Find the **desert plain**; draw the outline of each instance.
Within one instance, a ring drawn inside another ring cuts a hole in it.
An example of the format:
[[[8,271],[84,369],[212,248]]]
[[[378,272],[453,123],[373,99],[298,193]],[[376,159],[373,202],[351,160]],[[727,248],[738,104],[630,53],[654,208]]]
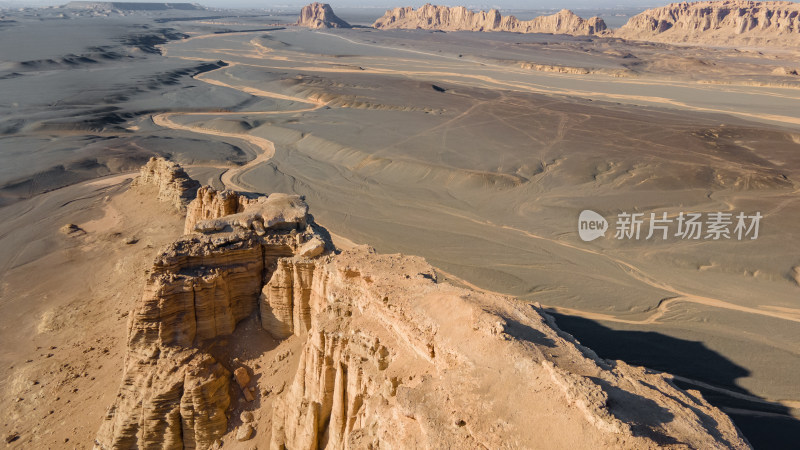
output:
[[[507,294],[548,311],[560,328],[603,357],[674,374],[679,387],[699,390],[710,403],[727,413],[755,448],[792,448],[800,437],[800,255],[800,107],[800,52],[795,49],[654,43],[599,36],[372,29],[369,13],[338,13],[357,28],[312,30],[292,25],[298,11],[165,10],[129,12],[51,8],[0,11],[0,360],[2,435],[17,448],[86,448],[93,440],[121,378],[128,312],[140,294],[144,275],[157,250],[182,232],[183,220],[174,210],[126,187],[151,156],[168,156],[202,184],[246,192],[301,194],[339,249],[367,243],[381,253],[420,255],[436,268],[438,279],[480,291]],[[684,239],[674,235],[645,239],[651,214],[712,213],[761,214],[758,238]],[[587,243],[578,236],[578,215],[592,209],[612,223],[605,236]],[[645,218],[640,239],[615,239],[613,221],[621,213],[641,213]]]

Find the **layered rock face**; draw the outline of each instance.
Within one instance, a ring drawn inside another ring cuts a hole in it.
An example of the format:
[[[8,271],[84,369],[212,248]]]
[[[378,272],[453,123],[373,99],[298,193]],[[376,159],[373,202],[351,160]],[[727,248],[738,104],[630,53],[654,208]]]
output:
[[[329,28],[351,28],[351,25],[336,16],[329,4],[314,2],[302,8],[301,13],[296,25],[314,29]]]
[[[421,258],[378,254],[367,246],[331,254],[325,232],[315,225],[301,197],[279,194],[257,197],[203,187],[188,208],[187,233],[162,251],[149,272],[142,297],[129,317],[127,350],[122,386],[97,435],[95,448],[144,448],[167,449],[216,447],[228,428],[236,381],[250,405],[256,408],[247,370],[235,361],[218,361],[209,353],[222,337],[236,335],[238,322],[252,316],[275,339],[295,338],[300,352],[293,380],[273,398],[270,410],[247,412],[270,418],[258,428],[257,437],[275,449],[448,448],[678,448],[749,448],[728,417],[707,403],[698,392],[676,389],[668,375],[601,359],[563,332],[538,307],[507,297],[438,283],[436,271]],[[254,425],[243,424],[235,435],[250,439]],[[276,372],[263,371],[258,382],[270,385]]]
[[[127,357],[125,376],[116,401],[108,411],[102,426],[95,441],[95,448],[155,448],[162,449],[207,448],[226,431],[228,420],[226,415],[230,400],[230,372],[211,357],[194,350],[165,349],[164,353],[153,355],[149,358]]]
[[[177,164],[160,157],[153,157],[148,162],[140,171],[140,175],[133,180],[132,185],[150,185],[155,186],[158,190],[158,196],[159,200],[173,204],[178,210],[184,210],[187,204],[194,199],[200,183],[190,178],[182,168]]]
[[[260,314],[262,327],[270,333],[275,339],[283,339],[295,334],[302,334],[310,330],[311,324],[312,304],[317,306],[325,300],[319,297],[320,292],[324,292],[324,286],[320,285],[325,279],[314,278],[316,268],[313,262],[308,260],[300,261],[284,259],[278,261],[278,265],[271,279],[263,289],[260,299]]]
[[[729,418],[703,400],[697,392],[685,392],[671,385],[670,376],[616,362],[604,361],[560,331],[539,310],[514,299],[472,291],[436,282],[435,270],[420,258],[377,254],[365,247],[311,261],[283,259],[262,295],[262,325],[279,337],[291,332],[306,339],[293,384],[275,401],[270,448],[470,448],[654,448],[669,444],[683,448],[748,448]]]
[[[615,32],[615,36],[632,39],[676,43],[686,43],[716,45],[730,45],[796,47],[800,44],[800,4],[791,2],[725,1],[708,1],[691,3],[674,3],[667,6],[648,10],[629,19],[627,24]]]
[[[563,10],[553,15],[538,17],[528,21],[521,21],[513,16],[502,17],[498,10],[473,12],[464,7],[448,7],[427,4],[415,10],[410,7],[390,9],[372,25],[379,29],[422,29],[452,31],[503,31],[525,33],[544,33],[582,35],[589,35],[600,34],[606,30],[606,26],[603,20],[597,17],[586,19],[580,17],[568,10]]]
[[[226,432],[228,423],[228,408],[231,403],[231,368],[224,367],[201,348],[203,343],[211,339],[232,334],[238,322],[256,312],[263,287],[272,276],[279,258],[294,256],[300,252],[319,254],[324,250],[325,241],[307,217],[307,205],[297,196],[281,195],[250,199],[236,193],[202,188],[190,211],[199,211],[201,215],[188,217],[195,224],[214,223],[201,226],[203,233],[187,234],[163,250],[154,263],[146,282],[143,295],[129,319],[127,352],[122,385],[116,400],[109,410],[96,440],[96,448],[208,448]]]
[[[259,236],[266,235],[266,229],[292,230],[306,229],[307,221],[308,207],[299,196],[277,193],[266,196],[260,196],[250,197],[230,190],[218,191],[211,187],[201,187],[197,192],[197,197],[188,206],[184,233],[194,232],[207,233],[238,228],[255,231]]]

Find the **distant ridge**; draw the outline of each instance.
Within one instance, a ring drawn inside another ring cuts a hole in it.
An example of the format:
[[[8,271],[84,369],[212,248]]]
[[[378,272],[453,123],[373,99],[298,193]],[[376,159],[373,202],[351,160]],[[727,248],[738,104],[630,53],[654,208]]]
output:
[[[614,36],[627,39],[673,43],[730,46],[760,46],[800,48],[800,3],[780,1],[756,1],[726,0],[724,1],[705,1],[689,3],[674,3],[663,7],[650,9],[630,18],[626,25],[614,32]]]
[[[411,7],[397,8],[386,11],[384,16],[375,21],[373,27],[379,29],[417,29],[451,31],[500,31],[524,33],[544,33],[578,35],[589,35],[604,34],[607,28],[605,22],[598,17],[583,19],[570,10],[564,9],[553,15],[543,16],[526,21],[521,21],[511,15],[503,17],[496,9],[474,12],[462,6],[452,7],[427,4],[415,10]]]
[[[127,10],[130,11],[151,11],[174,10],[205,10],[205,8],[197,4],[191,3],[162,3],[140,2],[102,2],[80,1],[72,1],[65,5],[64,8],[75,9]]]

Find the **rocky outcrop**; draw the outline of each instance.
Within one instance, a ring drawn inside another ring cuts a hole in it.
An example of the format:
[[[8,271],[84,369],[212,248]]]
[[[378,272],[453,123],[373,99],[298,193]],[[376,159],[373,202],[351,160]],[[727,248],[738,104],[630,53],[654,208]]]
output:
[[[601,359],[557,328],[552,320],[537,307],[509,297],[470,290],[437,281],[436,271],[421,258],[379,254],[366,246],[331,254],[325,232],[314,224],[301,197],[285,195],[253,196],[203,187],[189,208],[187,233],[160,253],[148,274],[143,296],[129,316],[127,349],[122,386],[97,435],[95,448],[144,448],[167,449],[216,447],[223,436],[228,440],[270,439],[272,449],[421,448],[655,448],[663,445],[694,448],[748,448],[729,418],[707,403],[699,393],[675,388],[669,375]],[[232,354],[216,360],[210,352],[222,339],[237,333],[237,324],[250,316],[274,338],[294,341],[299,353],[292,382],[272,393],[271,407],[256,414],[270,420],[254,422],[254,411],[243,412],[239,428],[229,425],[233,403],[243,396],[248,405],[258,408],[253,379],[270,386],[274,370],[251,375]]]
[[[254,233],[236,232],[218,236],[188,236],[179,240],[163,251],[154,264],[146,284],[143,297],[133,315],[133,319],[129,327],[129,351],[146,357],[154,347],[190,347],[198,341],[232,333],[237,323],[252,312],[256,305],[254,299],[259,296],[266,263],[263,243]],[[270,254],[285,256],[293,255],[289,235],[270,243]]]
[[[255,231],[259,236],[264,236],[267,229],[297,230],[306,228],[306,219],[308,211],[308,207],[300,196],[277,193],[266,196],[249,196],[228,190],[218,191],[211,187],[206,186],[197,190],[197,197],[188,206],[184,232],[188,234],[193,232],[208,233],[226,230],[242,229]]]
[[[329,28],[351,28],[351,25],[336,16],[329,4],[314,2],[302,8],[301,13],[296,25],[314,29]]]
[[[676,389],[668,375],[601,359],[553,326],[553,322],[538,309],[511,298],[481,293],[436,282],[435,270],[420,258],[377,254],[365,247],[312,261],[282,259],[262,298],[262,316],[278,318],[262,322],[270,329],[280,322],[280,333],[292,331],[306,340],[293,384],[275,401],[270,448],[440,448],[446,444],[450,448],[655,448],[667,443],[690,448],[748,448],[729,418],[703,400],[699,393]]]
[[[178,164],[160,157],[152,157],[144,167],[140,170],[140,174],[132,182],[132,186],[150,185],[155,186],[158,190],[158,200],[173,204],[179,210],[183,211],[188,203],[194,198],[199,187],[200,183],[192,179],[186,173]]]
[[[215,338],[232,334],[239,322],[257,311],[262,288],[272,277],[280,258],[324,251],[326,240],[307,216],[307,206],[298,196],[278,195],[250,198],[234,192],[202,188],[190,209],[199,215],[189,217],[202,232],[185,235],[162,251],[149,272],[142,297],[129,317],[127,350],[123,381],[117,398],[109,410],[96,439],[96,448],[208,448],[227,431],[228,408],[231,403],[231,368],[225,367],[204,350],[203,344]],[[309,252],[309,243],[316,247]]]
[[[582,75],[587,74],[592,72],[589,69],[578,67],[561,66],[530,63],[520,63],[520,68],[525,69],[538,71],[559,73],[578,74]]]
[[[798,76],[798,70],[794,69],[790,69],[785,67],[776,67],[771,73],[772,75],[787,76]]]
[[[231,400],[229,392],[230,372],[209,355],[205,355],[195,350],[169,350],[145,359],[127,358],[125,376],[116,401],[108,411],[95,443],[95,448],[157,448],[161,449],[188,448],[209,448],[227,429],[227,410]]]
[[[725,45],[790,47],[795,48],[800,44],[800,4],[780,1],[726,1],[675,3],[659,8],[650,9],[629,19],[626,25],[615,32],[615,36],[629,39],[676,43],[704,44],[719,46]]]
[[[514,16],[503,17],[496,9],[474,12],[464,7],[450,7],[427,4],[415,10],[411,7],[397,8],[388,11],[374,23],[373,27],[380,29],[419,29],[453,31],[503,31],[523,33],[545,33],[579,35],[588,35],[601,34],[607,29],[603,20],[597,17],[586,19],[580,17],[568,10],[563,10],[553,15],[537,17],[527,21],[520,21]]]

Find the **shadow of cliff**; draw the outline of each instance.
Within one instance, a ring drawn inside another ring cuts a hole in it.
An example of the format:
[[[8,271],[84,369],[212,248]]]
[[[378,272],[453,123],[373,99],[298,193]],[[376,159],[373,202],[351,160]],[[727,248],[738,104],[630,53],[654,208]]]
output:
[[[572,335],[584,345],[595,351],[599,357],[612,360],[621,360],[633,365],[643,366],[746,395],[758,397],[736,384],[738,378],[748,376],[751,372],[698,342],[685,340],[650,331],[615,330],[589,319],[548,312],[556,321],[559,328]],[[779,404],[753,401],[734,397],[690,383],[676,380],[675,384],[683,389],[692,389],[700,391],[708,402],[727,413],[755,449],[797,449],[800,441],[800,420],[791,416],[788,408]]]
[[[656,423],[668,423],[674,419],[674,415],[667,409],[661,406],[654,401],[629,392],[612,385],[606,381],[599,378],[593,378],[594,382],[603,388],[608,394],[608,408],[615,416],[624,421],[632,424],[631,429],[634,436],[647,436],[659,445],[664,446],[681,444],[677,440],[670,436],[655,432],[648,427],[638,422],[642,415],[649,415]]]
[[[513,319],[503,316],[503,319],[506,323],[503,331],[507,334],[518,340],[530,342],[539,346],[552,348],[556,345],[553,340],[549,338],[543,333],[531,327]]]

